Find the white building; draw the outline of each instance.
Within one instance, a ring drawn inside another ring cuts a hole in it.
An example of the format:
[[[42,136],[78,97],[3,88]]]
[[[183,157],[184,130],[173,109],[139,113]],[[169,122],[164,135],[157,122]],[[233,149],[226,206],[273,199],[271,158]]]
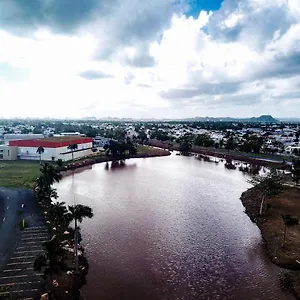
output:
[[[17,140],[9,142],[9,147],[17,147],[17,159],[24,160],[39,160],[40,156],[37,152],[37,147],[43,147],[45,152],[41,155],[42,160],[49,161],[55,161],[61,158],[64,162],[72,159],[72,151],[68,149],[68,146],[72,144],[77,144],[77,149],[73,151],[74,159],[80,158],[92,154],[92,138],[83,137],[75,136],[65,136],[63,137],[56,137],[46,138],[27,140]]]

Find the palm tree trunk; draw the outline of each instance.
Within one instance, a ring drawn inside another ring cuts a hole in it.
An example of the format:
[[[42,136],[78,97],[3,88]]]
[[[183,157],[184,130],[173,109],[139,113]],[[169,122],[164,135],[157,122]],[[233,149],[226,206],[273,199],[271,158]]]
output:
[[[262,215],[264,201],[265,199],[265,195],[263,195],[262,198],[261,202],[260,207],[259,215]]]
[[[286,232],[287,226],[285,225],[284,231],[283,240],[282,247],[284,247],[286,238]]]
[[[78,231],[77,220],[75,217],[75,223],[74,240],[74,250],[75,260],[76,272],[78,272]]]
[[[41,152],[40,154],[40,166],[41,164]]]

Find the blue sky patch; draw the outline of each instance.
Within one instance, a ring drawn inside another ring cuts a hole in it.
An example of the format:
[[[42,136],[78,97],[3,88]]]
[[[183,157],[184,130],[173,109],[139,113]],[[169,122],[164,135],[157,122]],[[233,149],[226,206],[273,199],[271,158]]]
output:
[[[190,0],[190,9],[186,14],[186,16],[190,17],[191,16],[197,19],[201,10],[210,11],[214,11],[220,9],[223,0]]]

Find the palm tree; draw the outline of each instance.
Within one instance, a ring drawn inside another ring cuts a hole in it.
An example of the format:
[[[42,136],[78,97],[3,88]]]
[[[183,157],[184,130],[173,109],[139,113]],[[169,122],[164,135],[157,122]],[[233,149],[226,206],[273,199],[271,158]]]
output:
[[[63,167],[63,160],[62,159],[58,159],[56,162],[56,163],[59,168]]]
[[[42,154],[43,154],[45,150],[44,149],[42,146],[39,146],[37,149],[36,153],[39,153],[40,157],[40,163],[41,165],[41,160]]]
[[[37,180],[39,185],[39,181],[42,184],[50,186],[55,182],[59,182],[61,180],[62,176],[58,170],[54,167],[54,165],[48,163],[44,163],[43,165],[42,163],[40,170],[41,174],[38,180]]]
[[[72,155],[72,160],[74,160],[74,151],[78,149],[78,145],[76,144],[71,144],[67,147],[70,151],[71,149]]]
[[[262,193],[262,197],[259,211],[259,215],[262,215],[263,208],[265,199],[268,198],[275,196],[281,193],[283,189],[282,180],[282,176],[277,173],[277,172],[273,170],[267,176],[261,175],[257,175],[252,177],[248,182],[254,186],[256,188]]]
[[[282,247],[284,247],[286,238],[286,231],[287,227],[291,227],[292,226],[297,225],[299,224],[299,220],[296,216],[288,215],[281,215],[284,223],[284,233],[283,238]]]
[[[48,217],[55,227],[61,227],[63,230],[68,227],[68,226],[71,221],[70,214],[68,214],[68,212],[65,202],[58,202],[58,201],[50,205],[48,216]]]
[[[64,262],[65,257],[64,256],[65,250],[61,246],[59,241],[55,234],[50,240],[43,243],[45,251],[43,255],[39,255],[35,260],[33,266],[35,271],[39,271],[39,272],[43,271],[44,275],[44,278],[49,280],[49,284],[51,293],[51,300],[53,296],[53,275],[58,274],[61,270],[65,268],[66,266]]]
[[[80,204],[76,204],[78,205],[69,206],[70,216],[72,220],[74,220],[75,229],[74,234],[74,251],[76,267],[76,271],[78,272],[78,221],[80,224],[83,220],[83,218],[91,218],[93,217],[93,213],[91,208],[89,206],[85,206]]]

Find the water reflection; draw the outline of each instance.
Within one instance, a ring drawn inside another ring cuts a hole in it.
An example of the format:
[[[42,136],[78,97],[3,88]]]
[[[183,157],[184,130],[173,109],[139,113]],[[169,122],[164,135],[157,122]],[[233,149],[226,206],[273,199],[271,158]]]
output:
[[[84,294],[87,300],[113,300],[214,299],[287,299],[292,298],[281,289],[279,277],[281,271],[269,262],[265,254],[259,230],[244,213],[244,209],[239,198],[242,192],[248,188],[247,175],[237,170],[227,170],[223,163],[215,164],[197,160],[193,157],[172,156],[162,158],[127,160],[125,167],[115,168],[101,164],[94,165],[92,169],[74,176],[76,200],[92,207],[94,211],[94,218],[83,223],[82,230],[90,267],[88,283],[84,289]],[[72,179],[68,177],[63,179],[57,186],[61,201],[72,202]]]
[[[119,161],[106,162],[105,165],[104,169],[107,170],[111,170],[111,171],[115,170],[126,169],[133,169],[137,167],[136,163],[129,163],[129,164],[122,160],[117,160]]]

